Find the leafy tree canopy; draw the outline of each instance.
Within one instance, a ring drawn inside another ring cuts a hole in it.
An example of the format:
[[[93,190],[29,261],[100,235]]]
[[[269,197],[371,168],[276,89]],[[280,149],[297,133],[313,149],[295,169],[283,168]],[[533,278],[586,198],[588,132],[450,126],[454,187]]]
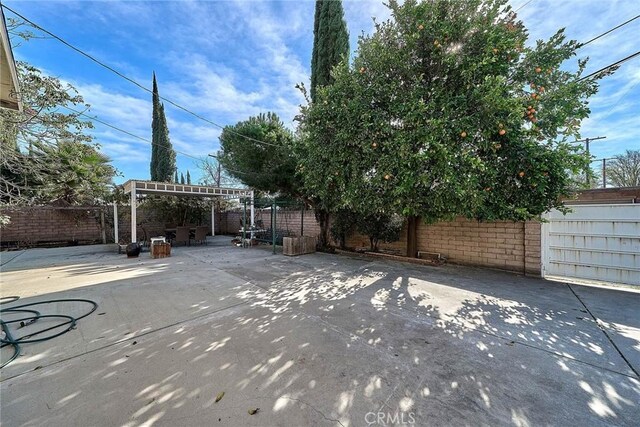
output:
[[[300,174],[309,194],[324,201],[326,205],[363,212],[394,212],[407,216],[420,216],[431,222],[459,215],[486,220],[506,219],[521,220],[532,218],[553,207],[561,208],[560,196],[569,191],[572,183],[568,172],[577,173],[587,167],[587,157],[568,142],[578,137],[579,122],[590,114],[586,100],[598,90],[597,79],[611,72],[604,72],[592,79],[580,79],[587,60],[579,60],[575,72],[560,66],[575,54],[578,44],[574,41],[566,41],[562,29],[547,41],[539,41],[532,47],[526,47],[527,31],[504,0],[438,0],[431,2],[406,1],[401,5],[391,0],[392,20],[377,24],[374,35],[361,37],[353,65],[344,64],[334,69],[334,84],[318,89],[316,101],[301,110]]]
[[[91,204],[104,200],[110,190],[111,179],[117,171],[109,164],[109,159],[98,151],[99,146],[92,143],[92,137],[85,132],[93,127],[91,122],[81,119],[79,113],[73,111],[85,110],[89,107],[74,87],[54,77],[46,76],[38,69],[24,62],[17,62],[17,68],[24,108],[23,112],[0,109],[0,198],[3,204],[44,204],[54,202],[73,204]]]
[[[392,242],[399,240],[404,221],[400,215],[394,214],[389,215],[377,213],[371,213],[371,214],[359,216],[356,222],[357,231],[369,237],[371,251],[377,252],[379,241]]]
[[[218,157],[223,168],[232,176],[251,188],[270,193],[279,193],[292,196],[297,195],[298,187],[295,176],[296,161],[292,153],[293,134],[284,124],[274,112],[253,117],[224,128],[220,137],[222,150]]]

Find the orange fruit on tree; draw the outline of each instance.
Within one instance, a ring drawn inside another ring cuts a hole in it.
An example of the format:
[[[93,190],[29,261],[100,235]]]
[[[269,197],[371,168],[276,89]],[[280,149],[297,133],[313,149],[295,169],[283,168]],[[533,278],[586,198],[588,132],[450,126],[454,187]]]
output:
[[[539,73],[543,70],[539,67],[536,67],[535,70],[536,73]]]
[[[505,129],[501,129],[499,132],[500,135],[502,135],[506,134],[506,130]]]
[[[375,142],[373,142],[372,145],[373,148],[376,148],[377,147],[377,143]]]
[[[385,180],[389,180],[390,179],[390,175],[388,174],[387,173],[384,177]]]
[[[518,177],[522,177],[521,178],[525,176],[525,172],[524,171],[520,171],[518,175],[520,176]]]
[[[421,23],[418,27],[419,30],[423,30],[424,28],[424,27]]]
[[[463,133],[462,131],[460,135],[463,139],[464,138],[468,135],[467,134],[464,130]]]
[[[365,68],[363,67],[360,68],[360,73],[364,73],[365,72]]]

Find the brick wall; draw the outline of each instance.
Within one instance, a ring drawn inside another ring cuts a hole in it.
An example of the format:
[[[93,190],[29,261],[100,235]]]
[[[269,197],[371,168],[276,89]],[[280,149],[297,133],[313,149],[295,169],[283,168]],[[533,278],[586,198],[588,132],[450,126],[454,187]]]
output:
[[[62,243],[74,240],[83,243],[102,243],[102,230],[100,224],[100,211],[104,211],[105,235],[107,243],[114,243],[114,222],[112,205],[103,207],[37,207],[5,209],[2,212],[12,218],[7,226],[0,229],[0,241],[5,245],[19,244],[23,246],[30,246],[58,242]],[[138,207],[137,212],[137,234],[139,242],[154,236],[164,236],[166,224],[170,222],[157,217],[143,207]],[[119,241],[124,242],[130,242],[131,236],[130,207],[122,204],[118,209]],[[216,221],[220,228],[221,215],[217,215]],[[202,225],[210,225],[209,215]]]
[[[480,222],[459,218],[454,221],[431,224],[419,223],[417,229],[417,245],[419,251],[438,253],[446,257],[449,262],[461,264],[496,268],[536,275],[540,275],[540,224],[536,222],[511,222],[507,221],[487,222]]]
[[[540,224],[536,222],[516,223],[507,221],[484,223],[462,219],[450,222],[444,222],[428,225],[420,221],[417,228],[418,251],[440,253],[453,263],[497,268],[535,275],[540,274]],[[10,226],[1,230],[0,241],[5,242],[14,241],[31,243],[75,240],[90,242],[102,242],[99,209],[91,208],[68,210],[57,208],[40,207],[4,211],[12,217]],[[155,219],[142,208],[137,210],[137,232],[140,239],[164,234],[165,222]],[[236,234],[240,228],[243,211],[235,210],[216,214],[216,234]],[[277,216],[277,230],[288,230],[295,235],[300,235],[301,210],[280,209]],[[126,242],[130,240],[130,210],[128,206],[119,206],[119,239]],[[379,248],[402,255],[406,254],[407,232],[405,224],[398,242],[386,243],[380,241]],[[304,235],[317,236],[320,230],[313,211],[306,211],[304,219]],[[369,247],[369,238],[356,233],[348,237],[346,246],[354,248]],[[105,210],[105,231],[108,242],[113,242],[113,210],[108,206]],[[271,228],[271,210],[256,210],[256,222],[261,221],[264,228]]]
[[[76,241],[81,242],[102,242],[102,231],[100,223],[100,213],[102,208],[91,207],[73,208],[41,207],[31,208],[3,209],[2,213],[9,216],[11,220],[9,225],[0,229],[0,240],[4,244],[18,244],[24,246],[31,246],[43,243]]]
[[[583,203],[640,203],[640,187],[629,187],[627,188],[611,188],[587,190],[583,191],[576,195],[576,197],[565,200],[565,202],[570,203],[574,202]]]
[[[294,210],[286,209],[278,209],[276,217],[276,230],[287,230],[294,235],[299,235],[301,227],[301,211],[298,209]],[[241,227],[241,222],[243,218],[243,210],[224,211],[221,215],[221,219],[216,229],[216,234],[236,234]],[[304,235],[311,236],[317,236],[320,232],[320,228],[315,218],[314,212],[307,210],[304,215]],[[271,213],[270,209],[256,209],[255,214],[255,223],[258,227],[261,221],[263,229],[267,229],[271,228]],[[247,222],[250,223],[250,211],[247,209]]]

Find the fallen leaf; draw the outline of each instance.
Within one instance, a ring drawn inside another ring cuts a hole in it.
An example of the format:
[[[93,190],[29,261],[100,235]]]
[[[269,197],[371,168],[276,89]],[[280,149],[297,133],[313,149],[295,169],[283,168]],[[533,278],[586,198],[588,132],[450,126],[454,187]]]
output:
[[[223,397],[224,397],[225,393],[223,390],[222,392],[218,393],[217,397],[216,395],[215,403],[219,402]]]
[[[248,412],[249,415],[254,415],[258,412],[260,408],[256,408],[254,409],[249,409]]]

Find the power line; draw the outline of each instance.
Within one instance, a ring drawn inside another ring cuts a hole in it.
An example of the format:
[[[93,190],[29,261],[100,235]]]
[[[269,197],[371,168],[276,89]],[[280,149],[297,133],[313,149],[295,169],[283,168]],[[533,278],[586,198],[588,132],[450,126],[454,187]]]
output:
[[[128,135],[132,137],[148,143],[152,145],[166,147],[156,143],[150,140],[132,133],[109,123],[99,119],[84,112],[78,111],[74,109],[67,106],[61,106],[64,108],[72,112],[90,119],[115,130]],[[173,149],[178,154],[198,160],[202,161],[202,158],[183,152]]]
[[[516,13],[522,9],[534,0],[530,0],[528,1],[519,7],[514,11]]]
[[[584,43],[579,44],[577,47],[580,48],[600,38],[633,21],[639,18],[640,18],[640,15],[636,15],[636,16],[622,23],[615,27],[614,27],[607,31],[591,39]]]
[[[75,46],[30,20],[8,6],[1,4],[1,6],[27,22],[35,28],[43,32],[62,43],[71,49],[101,66],[145,91],[153,94],[152,90],[146,87],[112,67],[96,58],[90,54]],[[165,97],[158,95],[159,98],[197,118],[223,130],[225,127],[204,117],[203,116],[188,109]],[[254,142],[265,145],[279,147],[279,145],[259,140],[242,134],[229,128],[225,130],[241,137]]]
[[[115,130],[123,133],[140,140],[156,146],[165,147],[161,145],[153,142],[153,141],[135,134],[104,121],[99,119],[84,112],[78,111],[74,109],[67,106],[61,106],[64,108],[77,114],[88,118],[99,123]],[[241,174],[249,175],[268,176],[275,176],[275,174],[268,174],[242,171],[228,168],[224,167],[224,169],[231,172],[235,172]],[[176,153],[199,161],[203,161],[205,159],[183,152],[173,149]]]
[[[613,67],[617,66],[639,55],[640,55],[640,51],[637,52],[626,57],[614,63],[602,68],[601,69],[590,74],[577,80],[579,82],[590,78]]]

